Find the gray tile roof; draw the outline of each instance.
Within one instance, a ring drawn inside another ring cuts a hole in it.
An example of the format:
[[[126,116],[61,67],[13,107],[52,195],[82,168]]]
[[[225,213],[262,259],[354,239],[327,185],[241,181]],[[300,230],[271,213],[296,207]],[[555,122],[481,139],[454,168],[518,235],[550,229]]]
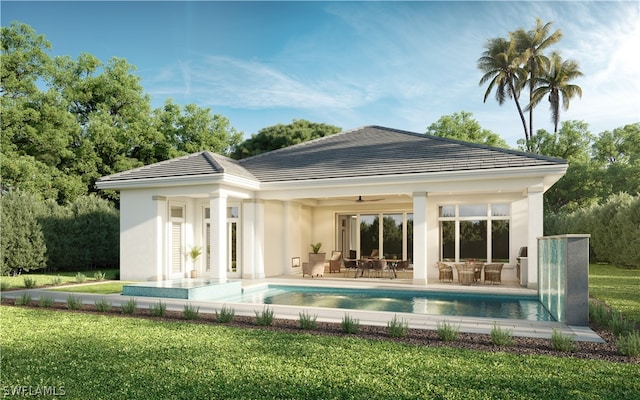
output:
[[[218,174],[225,173],[253,180],[257,180],[251,173],[241,166],[237,161],[221,155],[206,151],[196,153],[126,171],[100,178],[97,182],[108,182],[129,180],[195,176]]]
[[[521,152],[491,147],[427,135],[376,126],[368,126],[314,140],[241,160],[240,164],[247,169],[262,182],[385,175],[474,170],[566,164],[564,160]]]
[[[263,182],[294,181],[316,179],[409,174],[420,173],[493,169],[565,164],[565,160],[514,151],[377,126],[367,126],[318,139],[237,161],[211,152],[200,152],[100,178],[97,183],[129,180],[210,175],[224,173]]]

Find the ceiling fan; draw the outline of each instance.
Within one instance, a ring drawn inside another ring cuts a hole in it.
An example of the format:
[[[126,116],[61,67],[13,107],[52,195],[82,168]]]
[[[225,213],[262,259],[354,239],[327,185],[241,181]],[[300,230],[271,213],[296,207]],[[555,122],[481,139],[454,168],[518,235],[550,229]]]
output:
[[[361,197],[363,196],[359,196],[357,200],[354,202],[358,203],[371,202],[379,201],[383,200],[383,198],[373,199],[368,199],[366,200]]]

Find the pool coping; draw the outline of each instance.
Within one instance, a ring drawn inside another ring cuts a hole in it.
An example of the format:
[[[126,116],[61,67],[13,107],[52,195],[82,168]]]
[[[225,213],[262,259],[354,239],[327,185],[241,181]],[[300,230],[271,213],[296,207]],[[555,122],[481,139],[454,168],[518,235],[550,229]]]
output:
[[[520,320],[496,318],[448,316],[378,311],[338,309],[314,307],[304,307],[280,305],[269,305],[276,318],[297,320],[302,310],[317,316],[317,320],[321,322],[340,323],[345,315],[358,319],[361,325],[384,326],[395,316],[404,319],[412,329],[421,329],[436,330],[438,324],[447,323],[454,327],[458,327],[461,333],[489,334],[495,326],[512,331],[513,336],[550,339],[555,328],[565,335],[573,336],[576,341],[604,343],[603,339],[587,326],[571,326],[561,322]],[[397,283],[390,285],[384,282],[364,281],[348,284],[343,281],[315,280],[295,281],[284,278],[268,278],[261,280],[243,281],[243,288],[252,286],[273,284],[306,286],[368,288],[376,289],[385,288],[405,288],[413,290],[487,293],[497,293],[484,287],[461,287],[433,284],[425,286]],[[187,300],[171,298],[148,297],[136,296],[137,308],[145,309],[161,300],[166,306],[167,310],[176,311],[183,311],[186,303],[199,308],[201,313],[214,313],[224,306],[233,308],[236,315],[253,316],[264,309],[264,304],[236,303],[220,300]],[[15,299],[27,291],[36,302],[41,296],[48,296],[56,302],[66,302],[69,292],[46,290],[49,288],[37,288],[2,292],[3,297]],[[96,300],[105,299],[117,308],[131,297],[120,294],[95,294],[74,292],[73,295],[81,300],[83,304],[94,304]],[[500,293],[509,294],[522,294],[531,295],[535,290],[523,288],[501,288]]]

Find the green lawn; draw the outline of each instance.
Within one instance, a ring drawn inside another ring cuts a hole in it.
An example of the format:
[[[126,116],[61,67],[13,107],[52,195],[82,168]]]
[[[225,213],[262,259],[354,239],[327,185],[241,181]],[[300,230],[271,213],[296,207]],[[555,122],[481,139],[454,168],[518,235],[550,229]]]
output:
[[[109,294],[122,293],[124,285],[132,283],[133,282],[113,281],[107,281],[109,282],[97,283],[93,283],[89,285],[75,286],[65,286],[53,289],[51,289],[52,291],[71,292],[85,293],[102,294]]]
[[[589,274],[589,288],[590,296],[603,301],[614,310],[631,320],[640,321],[640,269],[633,269],[618,267],[613,265],[597,264],[591,264]]]
[[[449,348],[413,346],[401,343],[298,333],[279,333],[271,331],[172,321],[161,321],[40,309],[3,306],[1,314],[2,387],[47,385],[64,387],[65,397],[72,399],[100,399],[123,398],[131,399],[278,398],[313,399],[341,398],[348,399],[402,399],[425,398],[456,399],[630,399],[640,393],[640,369],[637,365],[544,356],[520,356],[497,352],[481,352]]]
[[[45,286],[50,286],[60,284],[77,283],[76,278],[77,272],[68,272],[51,273],[26,273],[15,277],[7,276],[1,276],[0,281],[3,285],[7,285],[7,289],[16,289],[25,287],[24,278],[27,277],[35,280],[38,287]],[[105,273],[105,279],[115,279],[119,273],[119,269],[106,269],[100,271]],[[87,282],[95,281],[94,274],[99,271],[79,271],[86,276]]]

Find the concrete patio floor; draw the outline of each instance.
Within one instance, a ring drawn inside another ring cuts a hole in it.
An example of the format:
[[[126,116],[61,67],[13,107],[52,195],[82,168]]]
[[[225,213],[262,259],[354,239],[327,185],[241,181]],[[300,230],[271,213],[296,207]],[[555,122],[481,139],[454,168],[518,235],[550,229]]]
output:
[[[554,329],[558,329],[565,335],[573,335],[576,341],[605,342],[589,327],[571,326],[558,322],[517,320],[511,319],[450,316],[362,310],[352,310],[312,307],[304,307],[280,305],[268,305],[274,312],[274,317],[298,320],[300,312],[305,311],[311,315],[317,315],[317,321],[340,323],[346,313],[359,320],[361,325],[384,326],[395,316],[408,322],[409,328],[435,330],[440,323],[447,323],[465,333],[489,334],[495,325],[503,329],[510,329],[513,336],[550,339]],[[536,294],[535,290],[520,287],[515,281],[493,286],[481,284],[464,286],[454,283],[429,282],[426,286],[413,285],[410,279],[353,278],[345,277],[341,274],[326,274],[325,277],[314,278],[297,275],[280,276],[261,280],[243,280],[242,285],[244,289],[255,285],[276,284],[353,288],[389,288],[413,290],[430,290],[442,292],[458,292],[518,294]],[[236,315],[253,316],[265,307],[261,304],[234,303],[217,300],[190,300],[137,296],[137,308],[146,309],[160,300],[166,304],[167,310],[182,311],[187,303],[200,309],[201,313],[214,313],[224,306],[233,308]],[[44,295],[53,298],[55,302],[65,303],[69,293],[44,289],[13,290],[2,294],[5,298],[16,299],[27,291],[36,302]],[[80,293],[72,293],[85,304],[92,304],[103,298],[116,307],[129,300],[129,296]]]

